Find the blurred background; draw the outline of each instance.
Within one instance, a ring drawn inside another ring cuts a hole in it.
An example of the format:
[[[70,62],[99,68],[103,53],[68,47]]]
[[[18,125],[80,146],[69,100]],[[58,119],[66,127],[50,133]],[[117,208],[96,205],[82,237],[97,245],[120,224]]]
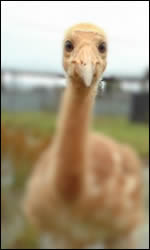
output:
[[[24,218],[21,209],[21,202],[26,181],[35,162],[41,153],[51,142],[54,133],[59,106],[60,98],[66,86],[62,62],[62,42],[64,30],[73,24],[81,22],[90,22],[101,26],[107,32],[109,43],[108,66],[103,78],[106,84],[104,94],[98,93],[94,110],[94,120],[93,129],[104,133],[113,137],[121,142],[128,143],[136,149],[143,162],[143,192],[145,211],[145,223],[141,231],[142,237],[141,247],[148,247],[148,200],[149,170],[148,166],[149,142],[149,1],[68,1],[1,1],[1,26],[2,30],[1,47],[1,122],[1,157],[1,195],[2,205],[1,214],[2,222],[1,226],[2,238],[1,248],[6,249],[41,249],[50,247],[45,237],[35,232]]]

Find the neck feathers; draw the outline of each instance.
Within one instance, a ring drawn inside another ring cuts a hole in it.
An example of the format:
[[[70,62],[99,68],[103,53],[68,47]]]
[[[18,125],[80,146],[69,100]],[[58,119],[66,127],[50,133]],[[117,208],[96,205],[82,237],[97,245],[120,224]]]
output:
[[[77,83],[69,82],[63,98],[58,125],[56,139],[57,159],[56,158],[57,177],[56,178],[58,191],[63,198],[69,200],[75,199],[79,195],[83,182],[84,169],[86,164],[88,141],[89,126],[91,118],[91,113],[95,94],[93,90],[89,88],[81,89]]]

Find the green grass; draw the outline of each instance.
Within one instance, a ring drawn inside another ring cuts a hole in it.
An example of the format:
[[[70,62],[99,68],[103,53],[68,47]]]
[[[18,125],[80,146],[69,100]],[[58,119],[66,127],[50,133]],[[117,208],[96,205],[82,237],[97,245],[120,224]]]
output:
[[[47,135],[51,135],[53,134],[55,130],[56,118],[56,114],[41,112],[16,112],[18,113],[13,112],[11,113],[7,112],[2,112],[2,121],[8,128],[15,129],[22,129],[27,132],[32,132],[32,134],[37,134],[40,136]]]
[[[130,122],[127,118],[119,117],[104,117],[102,118],[96,118],[94,124],[94,128],[96,131],[100,131],[107,135],[111,136],[117,140],[122,143],[126,143],[130,145],[143,157],[148,157],[149,153],[149,126],[144,124],[139,124]]]
[[[24,224],[24,229],[18,236],[13,243],[11,247],[13,249],[38,249],[38,236],[34,230],[27,224],[25,226]]]
[[[116,139],[120,142],[127,143],[134,147],[137,151],[142,157],[148,157],[149,151],[149,129],[148,125],[144,124],[138,124],[129,122],[127,118],[121,117],[101,116],[103,117],[97,117],[94,119],[93,128],[95,130],[103,133],[112,137]],[[2,123],[7,127],[14,129],[22,129],[26,132],[41,136],[53,135],[56,125],[56,121],[57,115],[52,113],[40,112],[10,113],[2,112]]]

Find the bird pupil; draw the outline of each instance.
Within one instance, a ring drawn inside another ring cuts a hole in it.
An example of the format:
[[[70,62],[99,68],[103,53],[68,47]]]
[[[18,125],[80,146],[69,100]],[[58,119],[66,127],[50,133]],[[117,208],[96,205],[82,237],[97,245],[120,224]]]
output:
[[[98,48],[100,52],[104,53],[106,50],[106,48],[105,43],[101,43],[99,46],[99,48]]]
[[[69,52],[73,50],[73,45],[70,41],[66,41],[65,47],[68,52]]]

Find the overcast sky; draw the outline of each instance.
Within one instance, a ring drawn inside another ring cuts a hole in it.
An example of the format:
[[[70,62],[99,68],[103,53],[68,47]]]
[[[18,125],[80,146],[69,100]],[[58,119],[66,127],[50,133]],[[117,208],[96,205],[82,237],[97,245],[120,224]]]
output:
[[[61,62],[62,54],[62,41],[64,29],[75,23],[82,22],[92,22],[104,28],[108,35],[109,41],[109,49],[108,66],[106,74],[121,75],[141,75],[148,68],[149,40],[149,2],[147,1],[73,1],[2,1],[1,21],[2,33],[2,68],[6,67],[34,70],[38,70],[62,72],[63,71]]]

